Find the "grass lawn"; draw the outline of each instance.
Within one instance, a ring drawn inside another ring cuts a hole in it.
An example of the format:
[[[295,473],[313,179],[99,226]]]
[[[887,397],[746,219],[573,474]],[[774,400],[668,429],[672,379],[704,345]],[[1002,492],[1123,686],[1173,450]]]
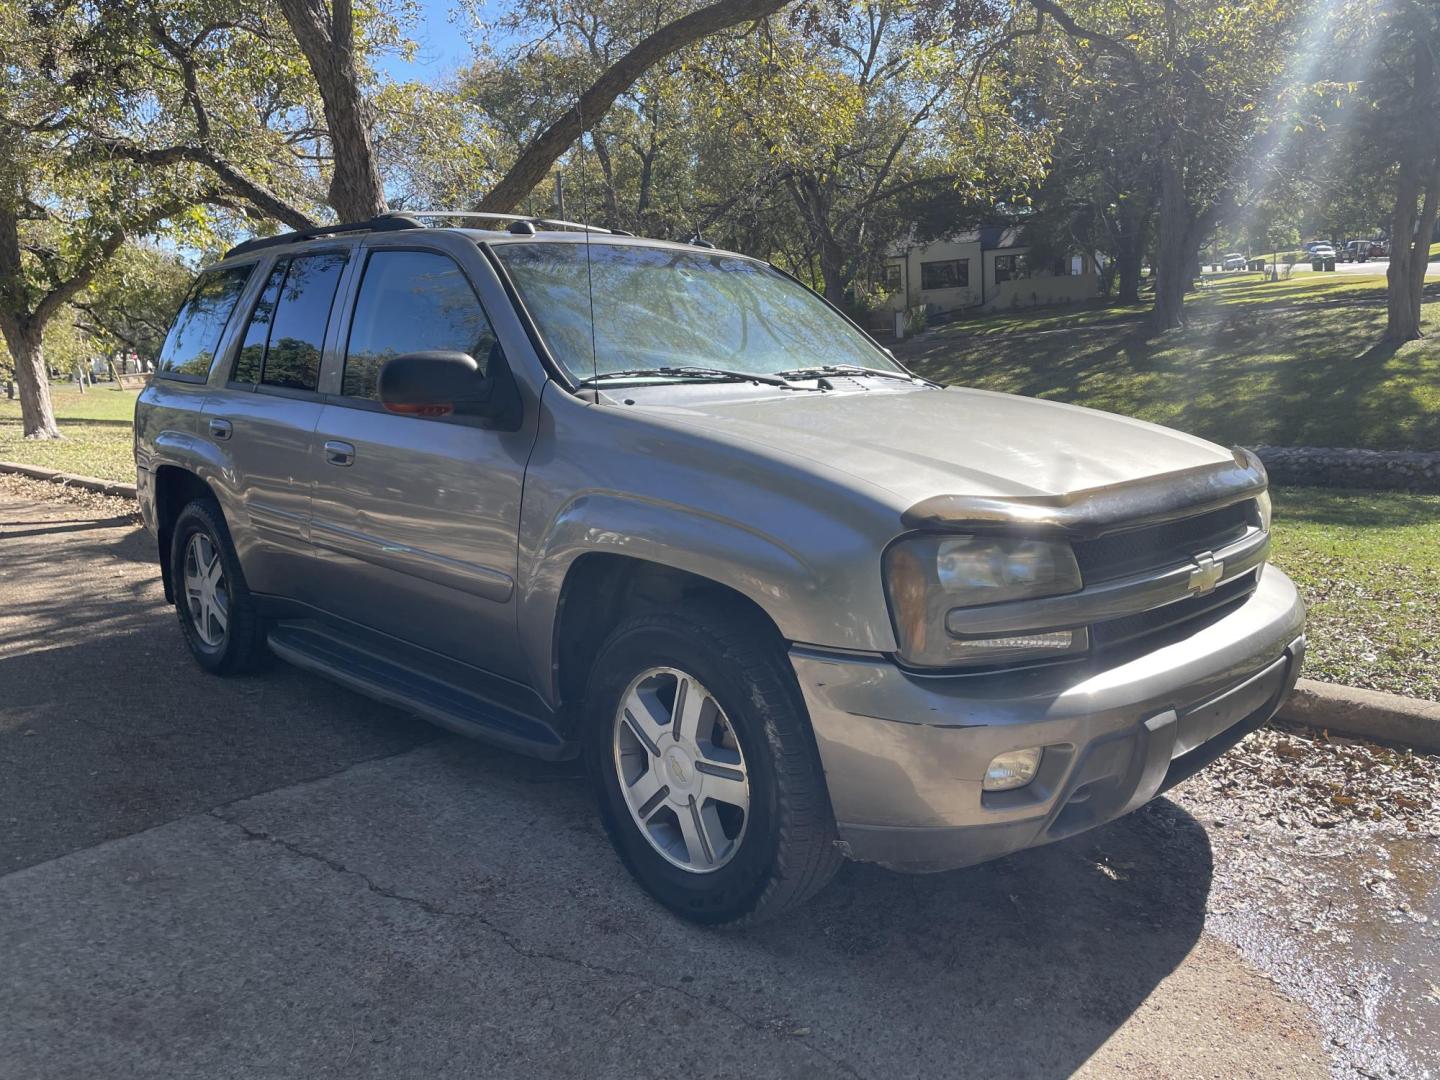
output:
[[[1309,606],[1309,645],[1305,673],[1309,677],[1440,701],[1440,497],[1309,488],[1276,488],[1273,561],[1295,579]]]
[[[1152,338],[1134,308],[1096,306],[991,316],[949,324],[896,347],[897,356],[918,372],[941,382],[1062,400],[1139,417],[1229,444],[1343,446],[1383,449],[1440,449],[1440,294],[1430,296],[1426,305],[1427,338],[1394,349],[1377,346],[1384,325],[1383,284],[1380,278],[1305,274],[1269,284],[1253,274],[1208,277],[1198,296],[1187,302],[1191,326]],[[1101,323],[1130,315],[1130,321]]]
[[[70,384],[51,384],[51,394],[64,440],[23,440],[19,401],[0,400],[0,460],[34,465],[121,482],[134,482],[134,464],[132,446],[132,422],[137,391],[122,391],[109,388],[109,384],[98,384],[82,395]]]

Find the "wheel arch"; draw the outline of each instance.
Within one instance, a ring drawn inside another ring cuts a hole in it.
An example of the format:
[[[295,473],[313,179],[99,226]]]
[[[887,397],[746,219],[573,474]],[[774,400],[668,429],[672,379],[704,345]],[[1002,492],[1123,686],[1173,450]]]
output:
[[[762,606],[732,586],[697,573],[655,561],[608,552],[586,552],[571,561],[560,589],[553,632],[549,690],[562,710],[573,715],[573,707],[582,697],[595,656],[612,630],[623,620],[644,611],[664,608],[687,602],[722,606],[746,619],[778,644],[785,640],[780,628]]]
[[[185,467],[172,464],[159,464],[154,471],[154,486],[157,550],[166,602],[174,602],[174,586],[170,555],[174,525],[182,509],[195,499],[206,498],[219,505],[219,499],[213,488],[195,472]]]

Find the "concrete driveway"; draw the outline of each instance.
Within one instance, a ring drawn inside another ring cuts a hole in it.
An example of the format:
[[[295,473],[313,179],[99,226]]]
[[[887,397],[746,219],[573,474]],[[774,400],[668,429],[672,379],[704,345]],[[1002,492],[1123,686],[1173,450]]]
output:
[[[1168,799],[1096,833],[965,872],[914,879],[852,864],[814,904],[785,920],[745,934],[700,930],[671,918],[634,888],[607,846],[573,767],[538,764],[440,733],[419,721],[281,665],[257,677],[223,680],[203,675],[188,659],[159,587],[149,540],[118,501],[77,506],[34,498],[34,487],[0,479],[0,1073],[7,1078],[56,1077],[859,1077],[956,1076],[1313,1077],[1326,1075],[1328,1029],[1205,926],[1218,864],[1206,828]]]

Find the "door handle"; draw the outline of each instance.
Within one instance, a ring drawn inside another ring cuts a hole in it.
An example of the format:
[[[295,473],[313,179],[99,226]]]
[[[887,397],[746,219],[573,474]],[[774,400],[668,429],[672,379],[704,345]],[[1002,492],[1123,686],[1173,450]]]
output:
[[[337,441],[327,441],[324,445],[325,460],[330,464],[338,466],[349,466],[353,463],[355,456],[355,449],[353,445],[345,442]]]
[[[233,426],[230,421],[218,418],[209,418],[208,423],[208,430],[211,437],[217,440],[229,439],[233,431]]]

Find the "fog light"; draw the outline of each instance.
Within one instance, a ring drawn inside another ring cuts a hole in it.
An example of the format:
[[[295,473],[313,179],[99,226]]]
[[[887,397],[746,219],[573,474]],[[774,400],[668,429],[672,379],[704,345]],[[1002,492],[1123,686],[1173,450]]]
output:
[[[1004,752],[994,757],[988,765],[982,787],[986,791],[1005,791],[1022,787],[1030,783],[1036,776],[1043,752],[1041,747]]]

